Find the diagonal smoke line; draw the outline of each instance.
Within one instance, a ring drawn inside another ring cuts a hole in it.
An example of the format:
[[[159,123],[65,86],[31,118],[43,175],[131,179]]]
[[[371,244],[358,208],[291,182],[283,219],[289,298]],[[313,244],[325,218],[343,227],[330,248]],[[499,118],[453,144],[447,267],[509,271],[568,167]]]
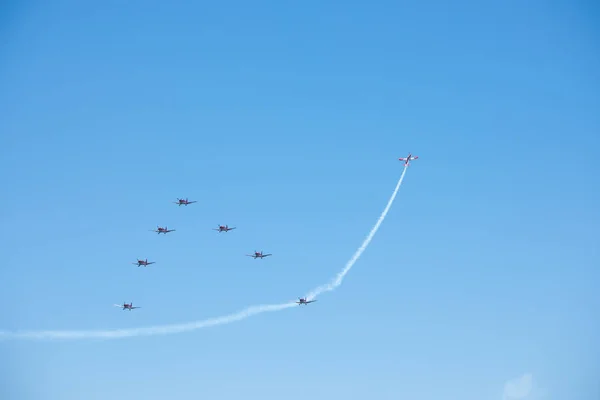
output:
[[[270,305],[252,306],[233,314],[187,323],[138,328],[105,330],[98,330],[32,331],[0,332],[0,339],[22,339],[39,340],[48,339],[52,340],[97,339],[113,339],[130,337],[163,335],[187,332],[214,326],[227,324],[245,319],[258,314],[278,311],[297,306],[296,301],[287,303]],[[407,170],[405,166],[401,176],[385,208],[374,226],[361,245],[342,270],[331,283],[313,289],[306,297],[306,300],[312,300],[322,293],[334,290],[341,285],[344,278],[366,249],[375,235],[390,209],[396,197]]]
[[[394,201],[405,176],[407,166],[404,169],[394,191],[381,215],[361,245],[352,257],[347,263],[344,268],[331,283],[319,287],[310,292],[307,296],[307,300],[313,299],[322,293],[335,290],[339,286],[340,286],[344,278],[366,249],[375,235],[390,209]]]

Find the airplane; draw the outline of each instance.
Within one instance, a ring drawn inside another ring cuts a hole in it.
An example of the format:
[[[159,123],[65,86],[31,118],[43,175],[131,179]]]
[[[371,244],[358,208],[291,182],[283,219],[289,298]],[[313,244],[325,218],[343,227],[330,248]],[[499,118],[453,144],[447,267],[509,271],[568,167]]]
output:
[[[176,199],[179,201],[175,202],[174,203],[174,204],[178,204],[179,206],[183,205],[187,206],[189,204],[195,203],[198,201],[190,201],[186,198],[187,199],[178,199],[180,198]]]
[[[412,156],[412,155],[410,152],[407,158],[399,158],[400,161],[405,161],[404,165],[405,167],[409,165],[410,163],[410,161],[415,160],[419,158],[418,156]]]
[[[138,259],[136,263],[131,263],[133,264],[139,266],[137,267],[141,266],[148,267],[146,266],[156,263],[154,262],[148,262],[148,260],[147,259],[143,260]]]
[[[296,302],[297,304],[302,305],[302,304],[306,305],[313,302],[315,302],[318,300],[313,300],[307,301],[306,298],[299,298],[299,301]]]
[[[122,310],[128,310],[130,311],[137,308],[142,308],[140,307],[134,307],[131,302],[128,304],[124,302],[124,304],[122,305],[114,304],[114,306],[118,307],[122,307]]]
[[[150,231],[157,232],[158,234],[162,233],[166,234],[167,233],[175,231],[175,229],[171,230],[168,230],[168,228],[166,226],[163,228],[159,226],[157,226],[157,230],[152,230]]]
[[[273,254],[263,254],[263,252],[261,251],[259,252],[255,251],[253,255],[248,255],[248,254],[246,255],[255,258],[253,259],[261,258],[261,259],[265,257],[271,256]]]
[[[215,230],[219,232],[226,232],[230,230],[236,229],[236,227],[229,228],[228,225],[223,226],[221,225],[220,224],[219,228],[213,228],[213,230]]]

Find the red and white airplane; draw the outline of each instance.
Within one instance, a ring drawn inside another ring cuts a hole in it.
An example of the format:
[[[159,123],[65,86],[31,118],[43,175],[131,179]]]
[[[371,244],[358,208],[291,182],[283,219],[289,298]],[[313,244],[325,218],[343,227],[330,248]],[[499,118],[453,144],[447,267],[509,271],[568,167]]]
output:
[[[412,156],[412,155],[410,152],[407,158],[399,158],[400,161],[405,161],[404,166],[408,166],[410,163],[410,161],[415,160],[419,158],[418,156]]]
[[[137,265],[138,267],[142,266],[147,267],[147,266],[155,263],[156,262],[148,262],[148,260],[147,259],[143,260],[138,259],[136,263],[132,263],[133,265]]]
[[[198,201],[190,201],[186,198],[187,199],[178,199],[180,198],[176,199],[179,201],[175,202],[174,203],[174,204],[178,204],[179,206],[183,205],[187,206],[189,204],[195,203]]]
[[[254,259],[261,258],[261,259],[265,257],[271,256],[273,254],[263,254],[263,252],[261,251],[259,252],[255,251],[254,254],[250,255],[247,254],[247,256],[253,257]]]
[[[221,225],[217,228],[213,228],[213,230],[215,230],[219,232],[227,232],[231,230],[236,229],[236,227],[229,228],[228,225],[223,226]]]
[[[156,230],[152,230],[150,231],[157,232],[158,234],[162,233],[166,234],[167,233],[175,231],[175,229],[171,230],[169,230],[166,226],[163,228],[159,226],[158,225]]]
[[[142,307],[135,307],[131,304],[133,303],[125,303],[121,305],[115,304],[114,305],[114,306],[122,308],[122,310],[128,310],[130,311],[134,309],[140,308]]]
[[[313,302],[315,302],[318,300],[313,300],[307,301],[306,298],[299,298],[299,301],[296,302],[297,304],[302,305],[302,304],[306,305]]]

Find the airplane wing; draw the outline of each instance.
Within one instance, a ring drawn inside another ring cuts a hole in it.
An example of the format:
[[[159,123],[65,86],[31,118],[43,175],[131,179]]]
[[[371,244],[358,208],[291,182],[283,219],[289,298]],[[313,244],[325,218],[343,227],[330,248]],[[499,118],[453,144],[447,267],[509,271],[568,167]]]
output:
[[[306,301],[307,304],[310,303],[318,301],[316,300],[309,300],[311,301]]]
[[[195,203],[198,201],[188,201],[187,204],[190,204]]]
[[[134,309],[141,308],[141,306],[134,306],[136,307],[131,307],[131,309]]]
[[[263,254],[262,257],[265,257],[270,256],[273,254]]]
[[[231,228],[228,228],[228,230],[233,230],[237,228],[235,227]]]

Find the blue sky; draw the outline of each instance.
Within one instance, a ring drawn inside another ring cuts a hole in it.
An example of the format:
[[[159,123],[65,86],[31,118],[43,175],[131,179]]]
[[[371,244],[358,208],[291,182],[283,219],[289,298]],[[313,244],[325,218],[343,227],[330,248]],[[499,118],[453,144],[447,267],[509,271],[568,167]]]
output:
[[[597,400],[599,393],[598,263],[600,110],[597,6],[591,2],[421,2],[291,1],[166,2],[130,0],[95,2],[8,2],[0,15],[0,166],[3,194],[0,198],[3,225],[0,300],[4,304],[0,330],[87,330],[129,328],[188,322],[231,313],[252,305],[280,303],[300,296],[333,278],[355,251],[383,209],[403,168],[397,159],[411,152],[421,157],[411,165],[393,207],[374,240],[340,288],[310,306],[263,314],[232,324],[174,335],[102,340],[0,342],[0,397],[8,399],[141,399],[186,398],[319,400],[332,398],[506,400],[505,382],[522,377],[518,384],[533,387],[528,398]],[[126,301],[144,308],[126,313],[111,305]],[[261,261],[243,256],[256,249],[274,254]],[[130,264],[139,257],[158,262],[145,270]],[[159,224],[178,230],[165,236],[148,232]],[[199,201],[186,208],[171,204],[178,196]],[[239,227],[225,235],[212,231],[219,223]]]

